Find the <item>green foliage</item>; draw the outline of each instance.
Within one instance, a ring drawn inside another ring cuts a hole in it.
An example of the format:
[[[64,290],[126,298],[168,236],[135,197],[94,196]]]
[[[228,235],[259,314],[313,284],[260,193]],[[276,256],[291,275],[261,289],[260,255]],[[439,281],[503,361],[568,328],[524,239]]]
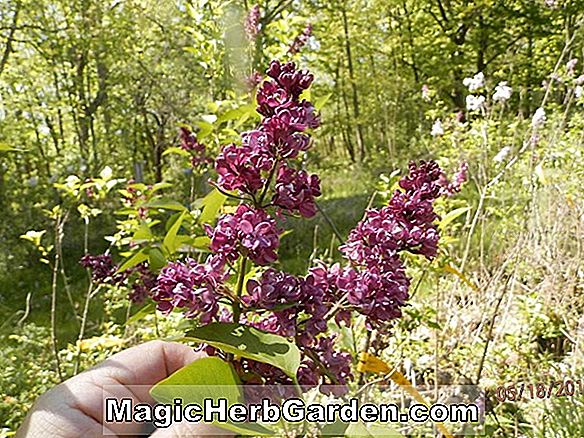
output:
[[[295,344],[278,335],[267,333],[253,327],[231,323],[212,323],[202,327],[196,328],[187,333],[187,339],[205,343],[232,354],[272,365],[280,369],[294,380],[300,364],[300,352]]]
[[[155,400],[161,403],[173,403],[174,399],[179,398],[184,405],[192,403],[203,407],[205,398],[215,400],[222,398],[226,400],[228,406],[244,401],[239,379],[232,365],[216,357],[207,357],[198,359],[179,370],[153,387],[149,392]],[[222,423],[218,426],[243,435],[268,436],[274,434],[270,430],[258,424],[252,423],[235,424],[229,423]]]

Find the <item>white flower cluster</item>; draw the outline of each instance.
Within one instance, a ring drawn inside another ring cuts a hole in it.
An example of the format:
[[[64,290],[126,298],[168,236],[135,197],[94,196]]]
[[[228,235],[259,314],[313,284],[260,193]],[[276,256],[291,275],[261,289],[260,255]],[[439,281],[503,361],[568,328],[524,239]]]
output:
[[[469,91],[473,92],[483,87],[484,85],[484,75],[482,72],[478,72],[473,78],[468,77],[463,80],[463,85],[467,87]]]
[[[493,100],[496,102],[504,102],[508,100],[511,96],[512,94],[512,88],[507,85],[507,81],[502,81],[496,86],[494,95],[493,96]]]
[[[473,95],[468,95],[466,98],[466,106],[469,111],[476,111],[481,109],[484,105],[485,101],[485,97],[481,95],[477,96]]]
[[[435,137],[444,135],[444,131],[441,119],[436,119],[433,124],[431,132],[431,135]]]
[[[537,128],[541,126],[545,123],[546,119],[546,115],[545,110],[541,107],[536,110],[536,111],[533,116],[531,125],[533,128]]]

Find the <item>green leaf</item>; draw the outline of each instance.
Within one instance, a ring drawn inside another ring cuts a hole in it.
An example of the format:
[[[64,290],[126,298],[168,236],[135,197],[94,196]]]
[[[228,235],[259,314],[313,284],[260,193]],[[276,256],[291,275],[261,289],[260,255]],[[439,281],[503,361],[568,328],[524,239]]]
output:
[[[193,240],[192,245],[194,247],[198,249],[208,249],[208,248],[210,244],[210,238],[207,236],[198,236]]]
[[[155,313],[156,309],[156,305],[153,303],[149,303],[144,306],[128,319],[125,324],[126,326],[134,323],[138,321],[151,314]]]
[[[332,93],[329,93],[316,99],[314,103],[314,106],[316,110],[321,110],[332,96]]]
[[[154,270],[158,270],[166,265],[167,261],[164,255],[160,249],[156,248],[151,248],[148,254],[148,258],[150,267]]]
[[[444,216],[440,221],[438,225],[440,229],[444,229],[445,227],[456,219],[463,214],[470,210],[470,207],[462,207],[451,211]]]
[[[23,152],[26,150],[11,147],[11,146],[5,143],[0,143],[0,152],[11,152],[16,151]]]
[[[187,210],[185,206],[180,203],[176,201],[167,199],[160,198],[158,199],[150,201],[142,205],[144,207],[151,208],[155,208],[167,210],[183,211]]]
[[[226,196],[221,193],[216,189],[214,189],[208,194],[204,197],[202,201],[203,209],[201,214],[199,218],[199,223],[203,224],[213,222],[217,216],[221,208],[224,204],[227,198]]]
[[[280,369],[294,380],[300,364],[300,353],[296,345],[281,336],[265,332],[252,327],[233,323],[213,323],[195,329],[187,333],[188,339],[206,343],[229,353],[272,365]]]
[[[214,400],[225,398],[228,406],[244,401],[239,379],[232,365],[216,357],[206,357],[197,360],[179,370],[150,389],[151,396],[159,403],[173,403],[175,398],[181,399],[183,404],[197,404],[203,407],[205,398]],[[273,435],[272,431],[258,424],[247,423],[241,424],[221,423],[215,425],[245,435]]]
[[[146,223],[142,223],[136,231],[132,237],[133,242],[134,241],[147,241],[151,240],[154,236],[150,228]]]
[[[187,157],[190,156],[189,152],[179,147],[170,147],[165,150],[162,154],[163,157],[170,154],[176,154]]]
[[[120,273],[137,265],[147,260],[148,260],[148,253],[147,255],[144,248],[137,253],[132,256],[125,261],[115,273]]]
[[[198,126],[199,130],[197,133],[197,137],[200,141],[201,140],[207,137],[212,132],[214,128],[213,124],[203,120],[196,122],[197,127]]]
[[[177,239],[177,235],[179,230],[186,215],[186,210],[177,218],[166,234],[163,241],[163,245],[166,250],[169,254],[174,254],[179,247],[179,243]]]
[[[345,437],[351,438],[362,437],[402,437],[403,435],[394,429],[390,426],[385,424],[374,423],[370,423],[366,424],[360,422],[358,423],[350,423],[345,432]]]
[[[205,397],[214,399],[218,397],[214,386],[221,386],[225,393],[220,395],[232,403],[242,402],[243,397],[238,387],[240,381],[232,365],[217,357],[203,357],[180,369],[170,376],[156,384],[150,391],[151,396],[160,403],[172,403],[174,398],[182,398],[183,404],[190,403],[203,404]],[[198,386],[196,393],[191,386]],[[188,386],[182,390],[181,386]]]

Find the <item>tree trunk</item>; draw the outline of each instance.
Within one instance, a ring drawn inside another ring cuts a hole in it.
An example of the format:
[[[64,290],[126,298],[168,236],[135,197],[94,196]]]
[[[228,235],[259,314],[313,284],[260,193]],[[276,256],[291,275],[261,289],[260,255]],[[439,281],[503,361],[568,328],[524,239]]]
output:
[[[363,132],[360,116],[360,111],[357,87],[356,85],[353,64],[349,31],[348,22],[346,11],[343,7],[342,12],[345,48],[347,59],[347,63],[351,85],[353,110],[355,122],[358,146],[360,153],[360,160],[362,161],[366,158],[366,153]]]
[[[1,76],[7,64],[9,56],[12,51],[12,44],[14,40],[18,22],[19,15],[21,7],[21,2],[17,1],[8,36],[3,54],[0,60],[0,76]]]

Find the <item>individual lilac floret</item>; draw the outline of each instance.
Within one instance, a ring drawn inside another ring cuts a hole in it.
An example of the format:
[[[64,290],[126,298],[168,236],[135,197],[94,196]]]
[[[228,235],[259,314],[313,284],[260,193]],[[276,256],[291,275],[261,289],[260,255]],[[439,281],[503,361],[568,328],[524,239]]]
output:
[[[256,209],[241,203],[234,214],[226,214],[219,219],[215,228],[206,225],[207,233],[211,239],[210,250],[214,253],[226,258],[229,262],[234,262],[240,254],[248,257],[258,265],[265,266],[277,260],[276,252],[279,246],[279,229],[274,219],[261,209]]]
[[[314,216],[317,210],[314,198],[321,195],[319,178],[315,175],[308,175],[304,170],[295,170],[284,165],[279,169],[274,190],[275,194],[272,202],[275,205],[286,210],[293,211],[297,211],[304,217],[308,218]]]
[[[217,318],[219,309],[218,302],[219,297],[218,290],[226,276],[224,272],[222,261],[216,257],[210,257],[205,264],[200,264],[191,259],[187,259],[183,262],[171,262],[162,269],[157,279],[156,285],[152,292],[152,298],[157,304],[157,309],[167,314],[176,308],[185,309],[185,317],[200,317],[200,321],[206,324]]]
[[[263,187],[265,180],[262,176],[261,171],[266,171],[272,168],[274,162],[272,158],[261,150],[244,144],[243,146],[229,145],[224,147],[222,151],[217,157],[215,161],[215,167],[218,174],[217,184],[226,191],[239,190],[245,193],[254,194],[259,188]]]

